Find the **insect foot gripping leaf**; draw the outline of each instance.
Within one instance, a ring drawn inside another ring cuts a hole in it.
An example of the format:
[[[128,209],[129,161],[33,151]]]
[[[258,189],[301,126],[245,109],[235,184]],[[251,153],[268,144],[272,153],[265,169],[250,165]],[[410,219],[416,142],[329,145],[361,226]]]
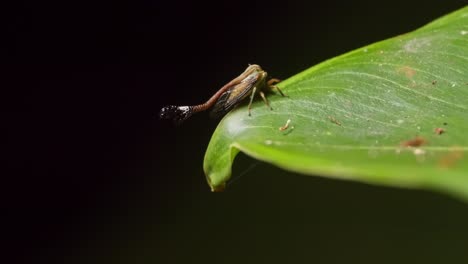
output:
[[[415,31],[364,47],[317,65],[278,84],[292,99],[272,95],[271,103],[276,111],[270,111],[257,101],[252,104],[253,116],[247,117],[245,106],[234,109],[220,122],[211,139],[205,155],[204,170],[212,190],[222,189],[231,176],[231,165],[239,150],[252,157],[288,170],[304,174],[359,181],[373,184],[409,188],[422,188],[446,192],[468,201],[468,105],[468,6],[439,19]],[[434,128],[443,128],[446,133],[434,132]],[[291,122],[289,129],[284,123],[289,118]]]

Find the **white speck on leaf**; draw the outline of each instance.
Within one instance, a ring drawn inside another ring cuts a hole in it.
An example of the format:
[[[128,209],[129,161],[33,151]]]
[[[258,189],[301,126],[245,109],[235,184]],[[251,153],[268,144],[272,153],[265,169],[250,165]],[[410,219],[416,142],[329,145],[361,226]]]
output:
[[[424,155],[426,153],[425,150],[424,150],[420,148],[415,148],[413,151],[414,154],[417,155]]]
[[[422,162],[426,159],[425,158],[426,151],[420,148],[415,148],[413,151],[413,153],[416,157],[418,162]]]
[[[403,47],[405,51],[411,53],[415,53],[419,51],[422,48],[431,44],[431,42],[430,38],[415,38],[417,39],[412,39],[405,43]]]

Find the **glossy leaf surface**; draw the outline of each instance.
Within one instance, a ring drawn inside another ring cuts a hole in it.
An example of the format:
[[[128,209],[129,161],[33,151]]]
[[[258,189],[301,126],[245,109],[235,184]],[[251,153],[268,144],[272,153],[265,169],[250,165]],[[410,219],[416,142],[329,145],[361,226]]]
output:
[[[243,105],[230,112],[220,123],[213,135],[205,156],[204,169],[209,183],[213,190],[221,190],[231,175],[231,166],[237,153],[241,151],[254,158],[271,163],[284,169],[310,175],[353,180],[374,184],[403,187],[436,189],[468,200],[468,7],[437,20],[415,31],[367,46],[319,64],[278,84],[289,97],[270,94],[269,99],[274,111],[267,109],[261,100],[254,102],[251,118],[247,113],[247,106]],[[278,129],[290,119],[289,128],[282,131]]]

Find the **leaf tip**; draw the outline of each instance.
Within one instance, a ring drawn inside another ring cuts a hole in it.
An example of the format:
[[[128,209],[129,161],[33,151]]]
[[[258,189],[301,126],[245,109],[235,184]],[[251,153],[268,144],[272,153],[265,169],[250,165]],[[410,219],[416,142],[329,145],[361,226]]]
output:
[[[230,179],[231,175],[231,170],[232,162],[238,151],[237,151],[229,146],[224,145],[222,141],[217,143],[221,144],[214,148],[212,148],[209,146],[205,157],[204,170],[206,177],[207,182],[212,192],[220,192],[224,190],[226,186],[226,182]]]
[[[224,173],[221,175],[212,171],[206,171],[205,169],[206,179],[208,184],[212,192],[223,192],[225,189],[227,180],[229,179],[230,173],[228,174]]]
[[[225,190],[226,184],[224,183],[217,185],[213,185],[209,183],[211,190],[211,192],[223,192]]]

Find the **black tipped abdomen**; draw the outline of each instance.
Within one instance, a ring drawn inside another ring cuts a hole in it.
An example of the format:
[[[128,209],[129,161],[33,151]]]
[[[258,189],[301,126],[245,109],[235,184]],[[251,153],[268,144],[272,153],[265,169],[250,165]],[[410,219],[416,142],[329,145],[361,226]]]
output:
[[[177,106],[171,105],[162,108],[159,113],[159,118],[162,119],[170,119],[174,121],[174,123],[179,124],[181,123],[190,117],[193,113],[193,107],[189,106]]]

